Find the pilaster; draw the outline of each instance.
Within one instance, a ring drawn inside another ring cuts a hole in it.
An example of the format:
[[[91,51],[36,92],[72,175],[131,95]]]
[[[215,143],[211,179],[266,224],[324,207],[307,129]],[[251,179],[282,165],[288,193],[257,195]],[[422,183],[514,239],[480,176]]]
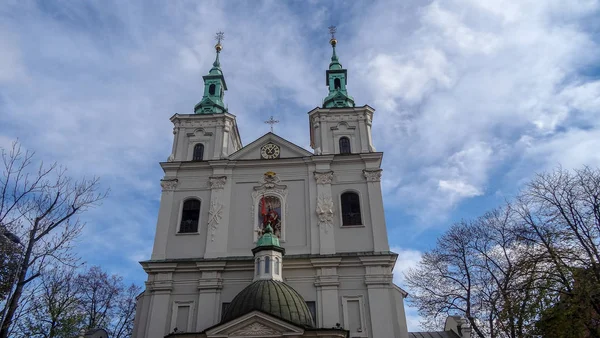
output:
[[[319,305],[317,322],[317,326],[326,328],[335,327],[340,321],[340,304],[338,288],[340,284],[337,272],[337,268],[342,260],[341,258],[318,258],[316,259],[311,259],[311,263],[316,269],[317,276],[314,284],[317,290],[317,304]]]
[[[223,285],[223,281],[221,276],[226,264],[225,262],[216,262],[209,265],[202,263],[197,263],[198,270],[201,272],[201,277],[198,282],[198,290],[199,294],[198,298],[199,310],[197,314],[196,327],[196,331],[200,332],[207,328],[216,324],[220,321],[219,314],[221,303],[221,292]]]
[[[216,129],[215,142],[214,151],[213,155],[211,159],[216,160],[220,159],[223,157],[221,156],[224,151],[222,147],[223,147],[223,127],[224,121],[222,120],[218,122]]]
[[[166,178],[161,181],[161,185],[162,191],[155,236],[153,251],[151,258],[153,260],[160,260],[166,258],[167,241],[171,224],[170,223],[170,217],[172,212],[174,191],[177,187],[178,181],[176,178]]]
[[[146,283],[146,288],[150,293],[150,303],[149,320],[147,323],[146,338],[160,338],[167,334],[167,324],[168,312],[170,308],[170,299],[173,288],[173,273],[177,265],[174,263],[161,263],[157,264],[147,265],[144,268],[151,278]]]
[[[331,184],[333,180],[333,171],[329,170],[322,171],[315,171],[314,175],[317,187],[317,198],[316,211],[318,219],[320,254],[335,254],[335,238],[333,228],[334,206],[332,197]]]
[[[213,258],[227,256],[228,238],[229,211],[227,207],[229,205],[229,199],[231,188],[231,183],[224,171],[215,169],[213,172],[214,173],[209,179],[209,184],[211,191],[211,197],[209,209],[208,224],[206,244],[205,258]]]
[[[368,169],[363,170],[363,174],[367,182],[368,200],[369,204],[374,245],[373,247],[375,252],[389,251],[389,246],[385,221],[385,217],[381,187],[380,183],[382,170],[378,168]]]

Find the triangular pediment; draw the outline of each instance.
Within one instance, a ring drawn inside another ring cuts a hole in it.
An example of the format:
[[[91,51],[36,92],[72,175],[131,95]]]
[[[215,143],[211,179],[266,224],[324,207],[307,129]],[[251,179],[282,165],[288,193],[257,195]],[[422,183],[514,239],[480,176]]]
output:
[[[229,156],[229,159],[234,160],[253,160],[262,159],[261,152],[262,147],[270,143],[278,147],[279,154],[277,158],[288,158],[312,156],[312,153],[297,145],[273,133],[269,132]]]
[[[230,338],[253,337],[286,337],[292,335],[301,335],[305,332],[303,329],[287,322],[259,311],[254,311],[245,315],[228,322],[213,327],[206,331],[206,337],[209,338],[225,337]]]

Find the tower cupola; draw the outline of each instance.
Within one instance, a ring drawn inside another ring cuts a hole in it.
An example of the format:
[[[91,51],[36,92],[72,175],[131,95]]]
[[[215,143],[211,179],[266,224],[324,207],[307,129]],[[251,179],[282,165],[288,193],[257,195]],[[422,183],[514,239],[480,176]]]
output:
[[[254,281],[259,280],[270,280],[283,281],[282,276],[282,258],[285,253],[285,249],[280,246],[278,237],[273,233],[273,229],[269,223],[264,231],[263,235],[258,240],[256,246],[252,251],[254,255]]]
[[[333,51],[329,68],[326,72],[326,84],[329,89],[329,95],[324,99],[323,108],[333,108],[354,107],[355,105],[353,97],[349,96],[346,88],[347,84],[347,70],[343,68],[336,53],[337,40],[335,36],[336,29],[334,25],[329,28],[331,36],[330,42]]]
[[[215,45],[216,57],[212,67],[207,75],[203,76],[204,84],[204,91],[202,100],[195,106],[194,111],[195,114],[208,114],[223,113],[227,112],[227,108],[225,106],[223,101],[224,95],[224,91],[228,89],[221,68],[219,56],[223,48],[221,42],[224,38],[224,33],[219,31],[216,35],[217,44]]]

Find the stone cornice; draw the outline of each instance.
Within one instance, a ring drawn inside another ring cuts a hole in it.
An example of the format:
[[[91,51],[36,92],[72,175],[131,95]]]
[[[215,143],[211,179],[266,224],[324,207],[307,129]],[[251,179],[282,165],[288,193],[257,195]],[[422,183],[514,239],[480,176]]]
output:
[[[362,262],[394,262],[399,254],[389,251],[385,251],[383,252],[352,252],[331,254],[327,255],[311,254],[288,254],[283,258],[287,261],[295,260],[297,261],[305,259],[310,260],[310,262],[321,262],[330,260],[333,262],[337,261],[342,262],[343,259],[353,257],[358,259]],[[150,260],[139,262],[144,266],[155,266],[167,264],[174,264],[175,266],[179,263],[193,263],[197,265],[201,264],[204,265],[227,261],[226,267],[233,265],[240,264],[237,262],[251,261],[255,258],[251,255],[245,256],[233,256],[214,258],[181,258],[158,260]]]
[[[174,272],[177,267],[177,263],[173,262],[165,262],[165,261],[153,263],[155,262],[146,261],[144,262],[139,262],[147,273],[163,273]]]
[[[310,261],[313,267],[335,267],[339,266],[343,258],[339,257],[324,257],[322,258],[311,258]]]
[[[394,255],[382,256],[369,256],[359,257],[359,258],[363,265],[368,266],[378,265],[382,265],[395,264],[397,258],[397,254],[392,254]]]
[[[323,108],[317,107],[307,113],[310,116],[321,113],[332,115],[335,114],[341,114],[358,113],[366,111],[370,113],[374,113],[375,109],[367,105],[360,107],[355,107],[333,108]]]
[[[195,113],[187,114],[181,114],[175,113],[169,120],[174,123],[179,120],[192,120],[192,121],[196,120],[198,121],[215,119],[220,120],[225,120],[223,119],[231,120],[235,120],[236,116],[232,114],[228,113],[206,114],[193,114]]]
[[[206,262],[200,263],[202,262],[196,262],[196,267],[198,271],[222,271],[226,268],[227,263],[223,261],[208,261],[210,262]]]

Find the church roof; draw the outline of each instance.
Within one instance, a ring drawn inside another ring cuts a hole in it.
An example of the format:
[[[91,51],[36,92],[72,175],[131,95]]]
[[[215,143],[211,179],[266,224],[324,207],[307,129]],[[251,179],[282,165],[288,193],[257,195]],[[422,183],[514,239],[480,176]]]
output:
[[[232,301],[229,305],[220,323],[225,323],[249,313],[253,311],[260,311],[302,327],[307,328],[313,327],[313,320],[307,304],[301,295],[290,286],[283,282],[274,280],[257,280],[241,291]]]

